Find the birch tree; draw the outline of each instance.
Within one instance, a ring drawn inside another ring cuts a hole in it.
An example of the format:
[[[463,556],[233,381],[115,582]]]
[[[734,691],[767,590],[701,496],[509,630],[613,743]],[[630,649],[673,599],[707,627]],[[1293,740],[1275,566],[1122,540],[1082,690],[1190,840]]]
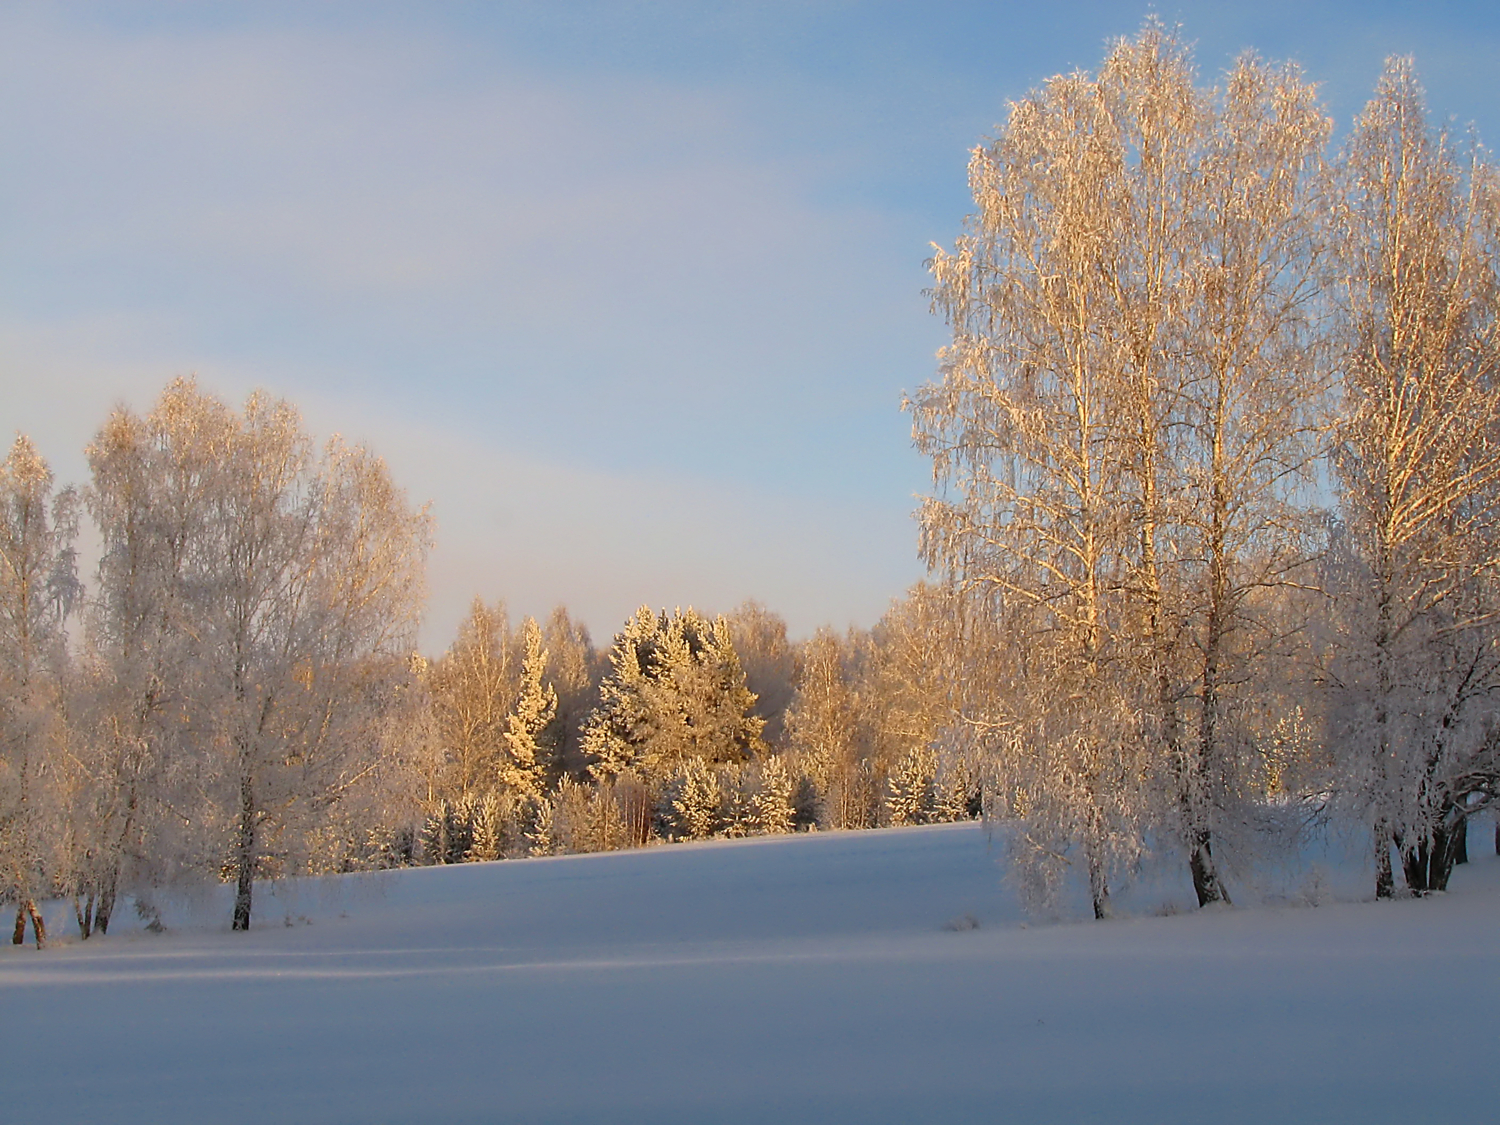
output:
[[[17,906],[13,942],[21,944],[29,922],[38,949],[46,944],[46,930],[36,903],[56,888],[60,879],[59,828],[64,816],[58,775],[65,739],[62,699],[66,657],[64,624],[78,597],[73,543],[76,532],[75,496],[70,489],[54,494],[52,473],[29,439],[19,435],[0,468],[0,881],[4,898]]]
[[[559,771],[575,778],[581,777],[586,769],[581,743],[584,725],[597,700],[598,660],[586,627],[573,622],[564,606],[558,606],[549,617],[543,632],[543,643],[548,655],[545,678],[558,697],[555,725]]]
[[[201,397],[189,382],[171,384],[147,417],[117,409],[86,448],[92,477],[84,498],[102,543],[95,593],[89,607],[89,667],[88,758],[94,779],[92,879],[97,894],[94,926],[107,933],[121,885],[167,880],[210,859],[195,853],[204,842],[191,832],[197,806],[205,800],[199,746],[202,716],[192,705],[197,656],[195,644],[203,590],[194,562],[208,533],[213,494],[222,480],[223,456],[231,420],[224,407]]]
[[[853,685],[847,644],[836,634],[824,627],[800,647],[796,694],[789,707],[786,721],[788,740],[799,767],[812,785],[817,821],[828,827],[866,827],[872,801],[857,783],[864,744],[860,728],[858,694]]]
[[[442,792],[428,796],[459,800],[496,787],[507,765],[506,723],[520,689],[521,670],[504,604],[488,605],[476,598],[454,642],[430,672],[429,683],[436,731],[446,760],[446,771],[437,786]]]
[[[1321,283],[1329,242],[1322,154],[1330,129],[1312,88],[1295,66],[1273,67],[1247,55],[1234,64],[1214,99],[1212,124],[1191,175],[1188,226],[1182,233],[1185,300],[1174,359],[1183,369],[1174,381],[1180,386],[1180,522],[1186,637],[1195,660],[1196,730],[1173,747],[1180,777],[1183,835],[1200,904],[1228,898],[1211,849],[1218,819],[1240,804],[1256,744],[1254,695],[1265,686],[1264,660],[1286,647],[1272,611],[1278,589],[1307,578],[1308,565],[1319,549],[1313,485],[1328,428],[1327,316]]]
[[[100,578],[107,610],[101,635],[116,670],[141,660],[127,675],[110,724],[117,775],[127,792],[114,810],[122,850],[134,837],[128,826],[145,798],[161,808],[160,825],[175,828],[176,839],[159,834],[152,844],[158,855],[166,845],[235,882],[232,928],[249,928],[255,879],[306,866],[310,830],[379,774],[385,762],[385,719],[403,700],[419,606],[428,527],[426,513],[412,512],[378,457],[334,438],[318,456],[291,406],[257,393],[238,414],[185,380],[171,384],[147,420],[120,410],[93,445],[94,505],[104,520],[106,551]],[[163,707],[180,730],[170,767],[160,757]]]
[[[1153,551],[1162,531],[1159,455],[1166,433],[1157,359],[1170,293],[1170,229],[1180,226],[1185,156],[1201,133],[1202,99],[1193,89],[1185,50],[1159,28],[1150,25],[1137,41],[1117,44],[1098,75],[1060,75],[1012,107],[1005,129],[971,156],[970,181],[978,209],[951,254],[939,249],[932,260],[934,304],[953,327],[954,342],[940,354],[941,379],[908,401],[917,448],[932,457],[938,493],[921,508],[922,549],[930,567],[949,573],[980,611],[1023,613],[1040,680],[1027,693],[1042,711],[996,718],[1019,753],[1063,755],[1033,779],[1035,790],[1066,799],[1029,801],[1027,815],[1050,817],[1047,831],[1026,832],[1038,863],[1065,862],[1074,844],[1082,850],[1096,915],[1109,914],[1109,883],[1145,832],[1129,780],[1140,773],[1141,731],[1136,719],[1149,705],[1136,656],[1141,634],[1128,628],[1132,581],[1158,619],[1146,639],[1160,646],[1162,582]]]
[[[975,609],[1019,629],[1035,679],[983,721],[1015,760],[1039,862],[1066,863],[1073,844],[1083,849],[1097,914],[1107,914],[1109,870],[1128,867],[1154,824],[1181,837],[1200,905],[1228,898],[1213,850],[1216,819],[1234,799],[1244,739],[1231,722],[1234,688],[1247,682],[1256,593],[1292,579],[1311,554],[1306,487],[1315,465],[1325,367],[1319,367],[1320,155],[1329,127],[1299,71],[1242,57],[1218,90],[1199,89],[1188,51],[1174,33],[1151,21],[1135,39],[1116,43],[1098,73],[1058,76],[1018,103],[995,141],[975,150],[969,172],[978,209],[951,253],[939,250],[932,261],[934,305],[953,326],[954,341],[941,355],[941,380],[910,399],[916,446],[932,457],[938,494],[922,508],[923,551],[931,567],[952,575]]]
[[[1473,144],[1464,147],[1428,122],[1423,96],[1409,60],[1392,59],[1347,142],[1342,160],[1339,226],[1347,232],[1342,261],[1347,332],[1343,379],[1344,419],[1337,466],[1345,533],[1340,606],[1346,651],[1335,683],[1344,706],[1340,742],[1375,840],[1377,896],[1393,893],[1391,847],[1398,849],[1412,891],[1443,888],[1463,823],[1497,790],[1494,695],[1500,689],[1496,573],[1500,552],[1500,314],[1500,202],[1495,173]]]

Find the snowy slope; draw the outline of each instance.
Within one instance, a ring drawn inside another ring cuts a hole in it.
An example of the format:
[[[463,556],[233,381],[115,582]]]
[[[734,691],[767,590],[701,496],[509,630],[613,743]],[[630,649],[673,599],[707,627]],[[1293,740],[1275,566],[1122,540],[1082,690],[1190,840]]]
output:
[[[1493,1060],[1500,985],[1500,861],[1483,857],[1456,872],[1454,892],[1427,900],[1228,910],[1156,918],[1144,912],[1176,891],[1143,894],[1137,919],[1024,926],[977,825],[674,846],[635,852],[384,873],[257,890],[257,930],[228,934],[226,903],[212,895],[167,911],[168,932],[0,951],[5,1119],[182,1122],[1167,1122],[1495,1120],[1500,1077]],[[946,927],[971,915],[979,929]]]

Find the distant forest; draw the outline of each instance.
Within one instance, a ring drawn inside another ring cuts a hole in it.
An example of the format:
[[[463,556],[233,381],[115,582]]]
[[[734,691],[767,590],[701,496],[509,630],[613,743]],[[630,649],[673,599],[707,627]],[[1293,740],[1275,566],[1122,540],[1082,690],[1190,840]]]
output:
[[[1500,782],[1500,179],[1477,143],[1431,124],[1410,61],[1395,59],[1342,143],[1299,69],[1246,55],[1205,88],[1178,33],[1153,21],[1112,48],[1098,72],[1056,76],[1018,102],[969,165],[976,209],[954,247],[934,255],[932,303],[953,330],[935,378],[904,402],[935,483],[920,512],[920,548],[932,571],[872,628],[792,640],[774,611],[750,602],[723,616],[643,606],[601,650],[561,606],[543,623],[476,601],[448,651],[430,662],[415,653],[431,527],[369,449],[311,442],[293,406],[257,394],[237,411],[185,380],[170,384],[148,414],[116,410],[88,446],[89,482],[61,490],[31,441],[19,437],[0,469],[0,898],[16,908],[15,941],[46,939],[38,901],[69,897],[82,935],[106,931],[124,899],[151,925],[153,890],[198,879],[234,884],[233,928],[250,927],[256,879],[635,847],[677,840],[986,818],[1002,828],[1008,875],[1034,910],[1052,911],[1065,880],[1086,881],[1097,917],[1149,855],[1180,859],[1202,905],[1228,900],[1245,862],[1338,818],[1369,831],[1376,896],[1442,890]],[[79,575],[74,542],[85,517],[103,545],[97,574]]]

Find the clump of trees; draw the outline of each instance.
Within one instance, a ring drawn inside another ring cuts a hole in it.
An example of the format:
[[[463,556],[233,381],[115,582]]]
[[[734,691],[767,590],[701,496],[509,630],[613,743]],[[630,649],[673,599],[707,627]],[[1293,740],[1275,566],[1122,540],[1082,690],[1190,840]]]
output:
[[[970,160],[976,211],[953,250],[934,254],[932,300],[954,330],[938,379],[908,400],[917,447],[932,457],[937,491],[921,511],[924,556],[951,581],[964,613],[993,634],[984,696],[959,707],[1002,774],[1021,882],[1044,902],[1070,865],[1086,869],[1097,916],[1109,915],[1111,883],[1127,876],[1148,848],[1174,848],[1185,858],[1201,905],[1229,899],[1220,855],[1264,812],[1268,798],[1299,792],[1362,815],[1375,843],[1378,895],[1391,895],[1393,852],[1415,892],[1444,886],[1468,819],[1491,801],[1500,777],[1496,738],[1497,536],[1496,275],[1500,193],[1479,148],[1430,125],[1409,61],[1393,60],[1341,149],[1330,152],[1331,127],[1300,70],[1244,55],[1214,88],[1200,87],[1185,44],[1156,22],[1114,46],[1097,74],[1060,75],[1012,106],[1006,126]],[[1288,738],[1289,713],[1306,736]]]
[[[1341,146],[1301,71],[1246,55],[1205,88],[1175,32],[1155,22],[1112,48],[1098,72],[1058,76],[1012,106],[1008,122],[970,160],[976,210],[956,245],[933,256],[933,304],[954,330],[937,378],[905,402],[937,486],[921,510],[921,549],[937,580],[913,588],[874,628],[789,640],[783,620],[754,602],[721,616],[640,608],[602,652],[561,606],[543,623],[476,600],[448,651],[431,661],[414,652],[430,527],[370,451],[335,440],[316,448],[290,405],[256,394],[239,411],[178,380],[145,416],[117,409],[88,446],[89,482],[63,489],[24,436],[0,465],[0,900],[16,907],[14,941],[46,942],[41,899],[71,897],[82,937],[107,931],[124,895],[151,921],[150,889],[196,878],[233,885],[232,927],[249,928],[256,880],[284,875],[606,850],[668,841],[987,818],[1005,823],[1013,877],[1030,902],[1045,910],[1071,871],[1086,881],[1098,918],[1149,853],[1179,856],[1203,905],[1229,900],[1237,864],[1275,822],[1342,814],[1369,826],[1377,896],[1442,889],[1465,853],[1467,825],[1500,787],[1500,180],[1479,147],[1430,124],[1410,62],[1395,59]],[[80,577],[74,542],[85,514],[102,544],[97,572]]]
[[[42,899],[71,897],[82,938],[108,931],[123,895],[153,924],[152,890],[200,879],[233,885],[232,928],[251,926],[256,880],[299,874],[637,847],[650,842],[932,820],[944,815],[937,791],[936,712],[919,704],[927,688],[912,629],[899,608],[877,631],[818,638],[812,663],[825,686],[835,679],[846,703],[811,726],[798,690],[809,663],[778,617],[753,602],[712,620],[691,609],[634,614],[604,654],[561,606],[543,623],[527,617],[514,629],[504,606],[475,602],[449,650],[433,661],[414,652],[431,520],[409,504],[375,455],[336,439],[316,448],[290,404],[255,394],[237,411],[183,379],[169,385],[147,415],[117,409],[87,448],[91,478],[81,490],[57,488],[40,453],[22,436],[0,466],[0,900],[16,906],[15,940],[46,941]],[[80,578],[74,543],[86,513],[101,544],[97,571]]]
[[[615,849],[669,841],[929,822],[978,816],[981,771],[971,758],[938,747],[948,712],[934,688],[939,671],[922,656],[943,642],[913,624],[923,614],[900,602],[875,630],[840,637],[827,631],[800,645],[789,642],[781,619],[754,602],[712,620],[691,609],[636,611],[603,654],[557,610],[537,661],[545,670],[530,689],[493,671],[485,679],[456,677],[450,668],[476,665],[471,655],[476,620],[490,621],[491,653],[483,666],[493,670],[519,667],[522,647],[510,635],[503,611],[477,605],[454,647],[426,674],[434,732],[426,804],[430,814],[410,859],[417,862],[459,862],[473,859]],[[461,711],[487,714],[495,731],[535,711],[524,699],[568,696],[555,672],[573,668],[571,712],[585,717],[570,729],[557,713],[532,736],[547,764],[535,786],[520,779],[496,738],[492,764],[475,771],[463,766],[474,757],[463,729],[441,718]],[[555,661],[553,644],[571,649],[567,661]],[[486,696],[483,705],[460,705],[471,693]],[[935,597],[921,588],[912,597],[927,606]],[[528,619],[522,629],[535,638],[537,625]]]
[[[84,600],[75,570],[76,494],[51,492],[52,475],[26,439],[18,439],[0,472],[0,499],[6,521],[0,584],[6,735],[0,755],[7,898],[17,904],[17,939],[29,916],[39,945],[46,940],[34,904],[39,895],[72,894],[83,936],[107,931],[121,890],[139,890],[192,873],[217,875],[236,885],[232,927],[249,928],[255,879],[313,867],[333,838],[358,832],[406,786],[400,729],[421,695],[411,664],[430,521],[411,509],[377,457],[335,439],[317,451],[290,405],[256,395],[238,413],[183,380],[169,386],[149,416],[116,410],[87,450],[93,476],[82,497],[101,539],[102,555],[94,587]],[[68,645],[62,626],[80,616],[79,643]]]

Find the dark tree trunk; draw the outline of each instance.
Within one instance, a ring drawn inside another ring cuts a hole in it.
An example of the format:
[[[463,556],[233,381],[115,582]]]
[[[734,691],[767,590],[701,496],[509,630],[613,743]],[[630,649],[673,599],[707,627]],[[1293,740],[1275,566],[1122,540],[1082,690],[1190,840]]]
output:
[[[253,789],[250,778],[246,774],[241,781],[241,806],[235,862],[237,883],[231,930],[238,931],[247,931],[250,927],[255,860],[255,805]]]
[[[1106,920],[1112,917],[1112,908],[1107,876],[1102,861],[1093,855],[1089,856],[1090,888],[1095,920]]]
[[[1231,904],[1231,900],[1219,877],[1212,855],[1210,834],[1206,831],[1198,834],[1190,863],[1194,887],[1200,908],[1216,902]]]
[[[1422,837],[1415,846],[1402,848],[1402,862],[1405,879],[1408,889],[1414,894],[1419,895],[1428,891],[1428,875],[1430,851],[1428,838]]]
[[[1445,891],[1463,841],[1462,831],[1467,820],[1461,820],[1451,830],[1437,829],[1417,842],[1415,846],[1402,849],[1403,870],[1408,888],[1415,896],[1437,891]]]
[[[1394,878],[1391,857],[1391,842],[1383,828],[1379,826],[1375,833],[1376,885],[1376,899],[1388,899],[1394,896]]]
[[[106,934],[115,902],[119,875],[118,867],[114,866],[107,871],[101,886],[95,913],[95,928],[100,935]]]
[[[253,866],[242,859],[239,865],[239,869],[231,930],[238,931],[247,931],[250,927],[253,885]]]
[[[91,888],[86,896],[81,899],[75,894],[74,899],[74,906],[81,939],[86,941],[91,935],[94,922],[95,900],[95,892]]]
[[[1460,861],[1459,856],[1466,852],[1467,816],[1459,819],[1451,829],[1434,833],[1428,871],[1428,889],[1434,891],[1446,891],[1453,868]]]
[[[24,942],[25,927],[29,918],[31,923],[37,950],[45,949],[46,943],[46,930],[44,921],[33,900],[25,899],[19,902],[13,935],[13,944],[19,945]]]

